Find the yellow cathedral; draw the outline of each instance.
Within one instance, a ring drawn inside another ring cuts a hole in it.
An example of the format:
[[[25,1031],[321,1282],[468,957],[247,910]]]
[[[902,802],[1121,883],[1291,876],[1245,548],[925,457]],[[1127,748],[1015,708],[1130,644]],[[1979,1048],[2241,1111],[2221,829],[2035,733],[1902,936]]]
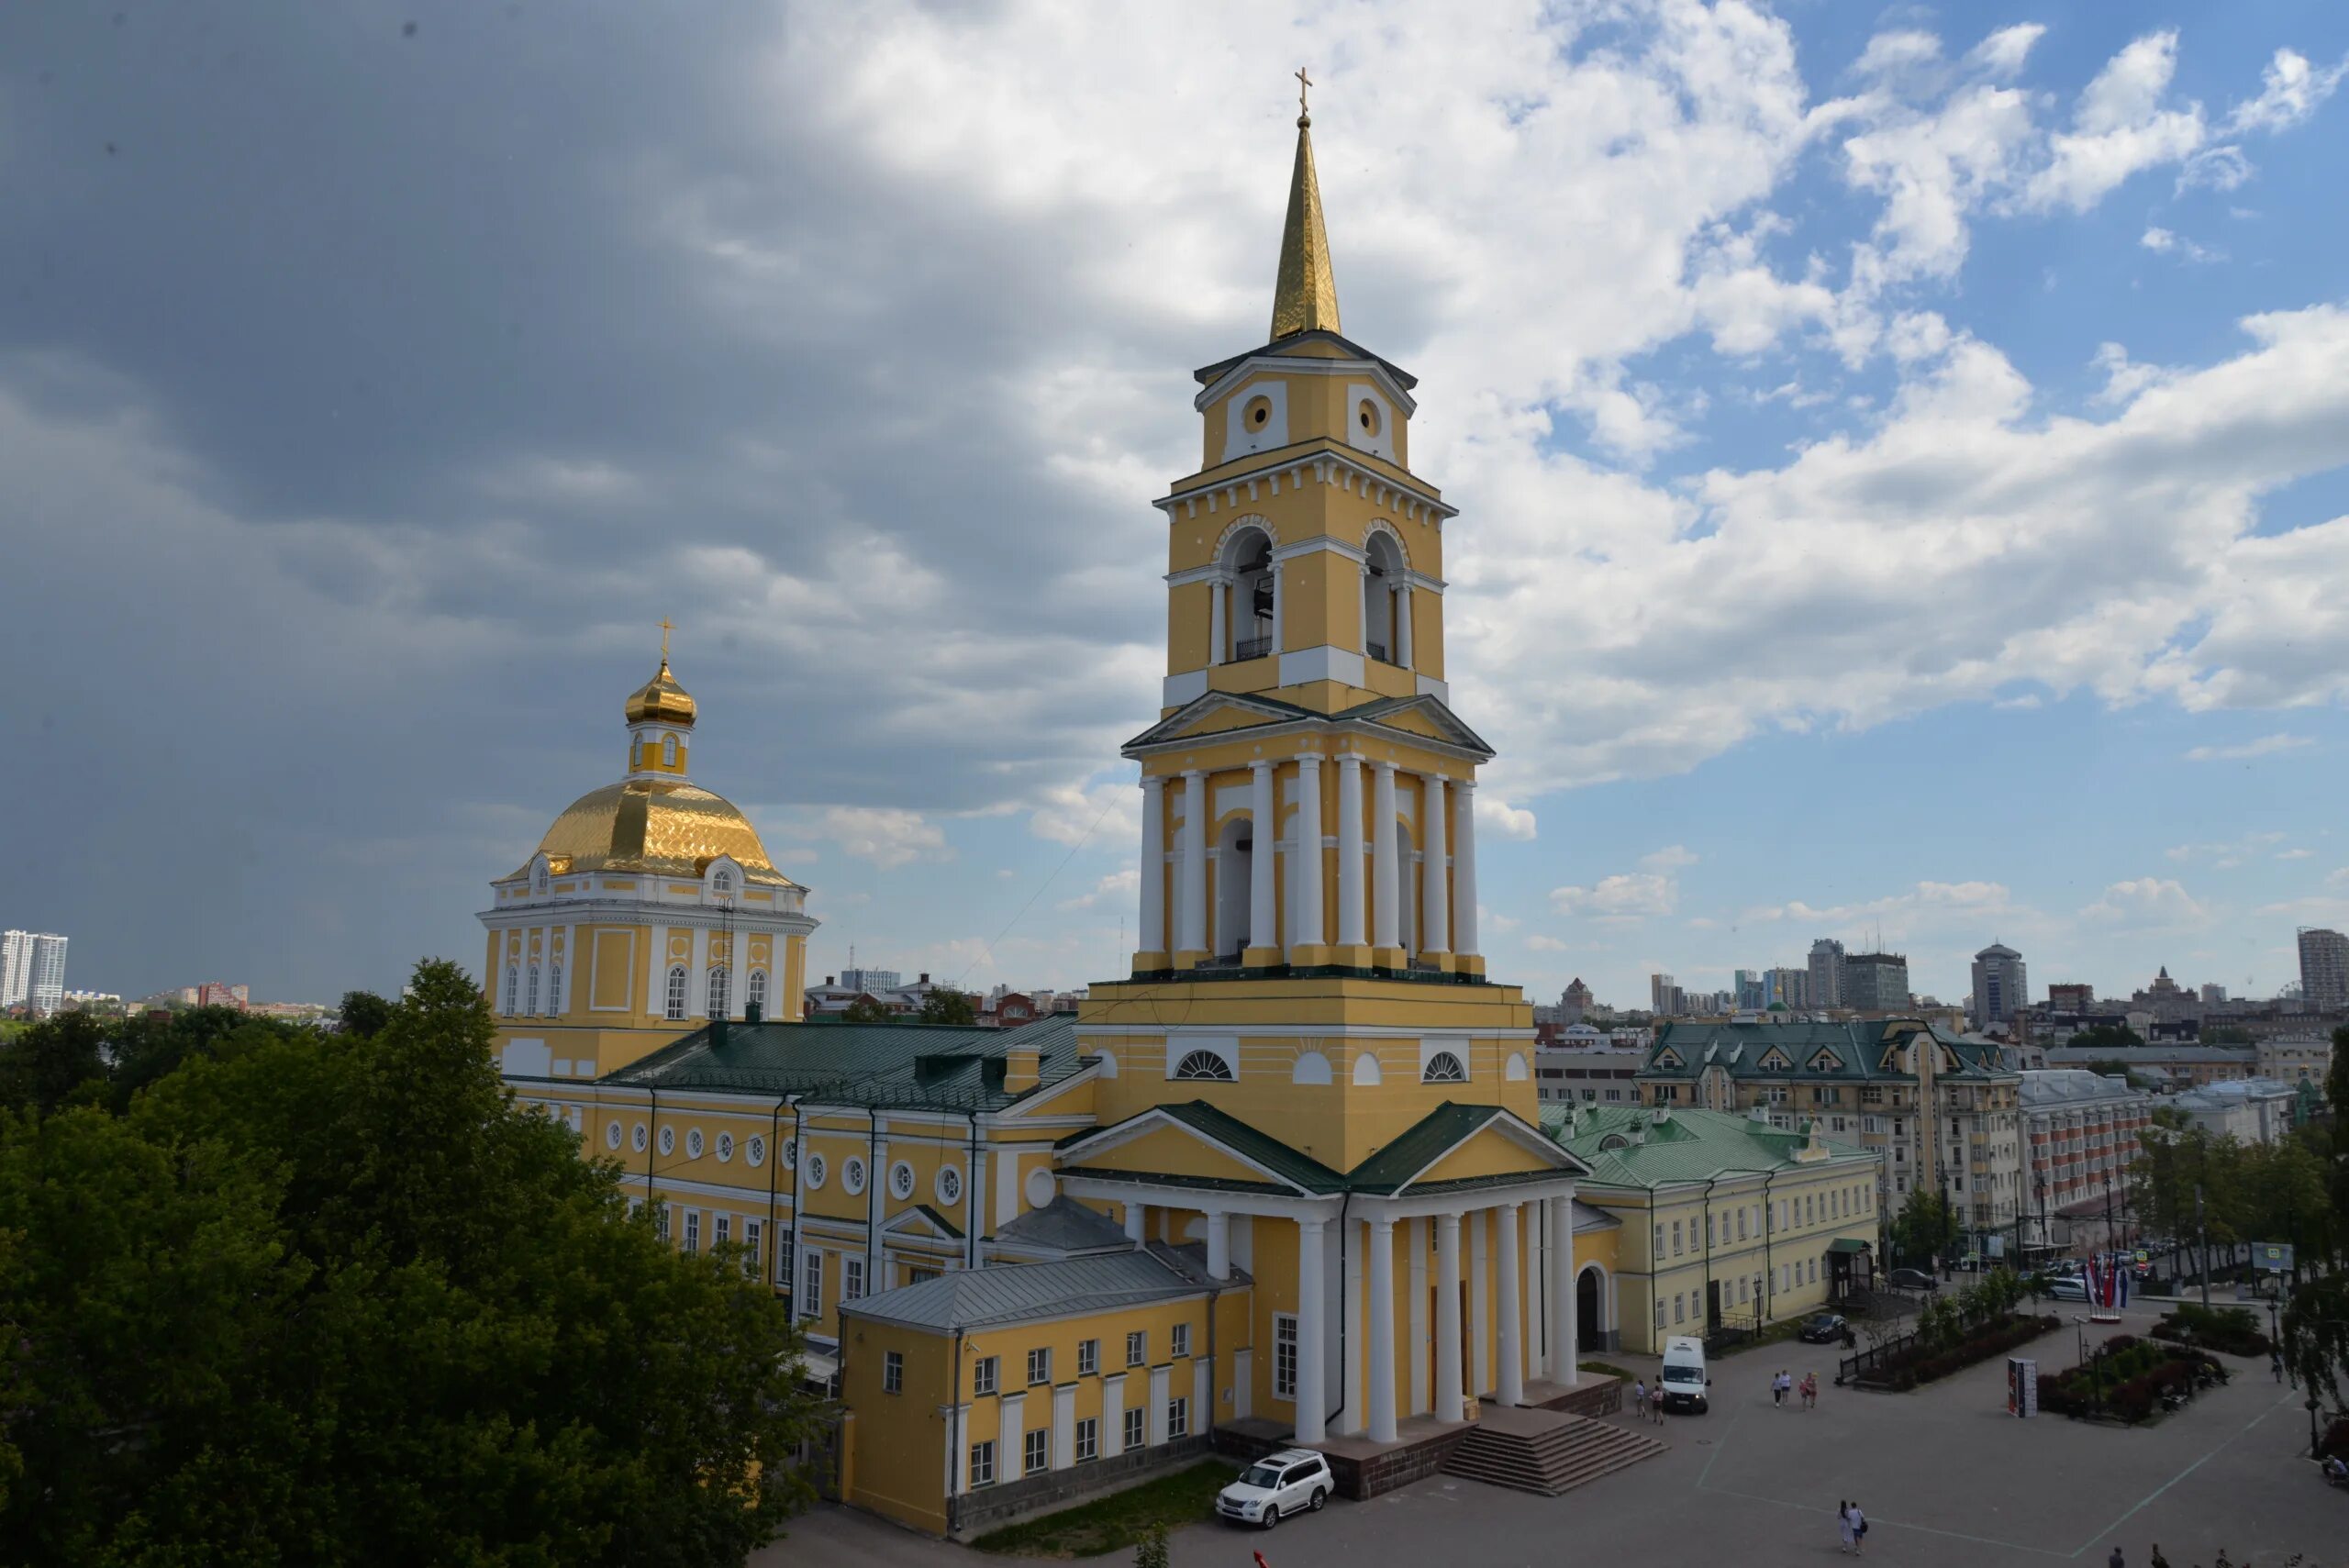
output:
[[[1585,1165],[1541,1128],[1531,1009],[1518,988],[1488,981],[1477,942],[1475,771],[1493,752],[1453,712],[1443,664],[1443,533],[1455,513],[1408,464],[1414,378],[1343,336],[1308,134],[1301,113],[1268,341],[1197,372],[1202,464],[1155,503],[1167,528],[1168,660],[1160,717],[1124,749],[1141,767],[1141,940],[1128,977],[1095,984],[1081,1010],[1005,1030],[797,1020],[805,895],[773,868],[740,814],[683,777],[694,707],[667,671],[629,700],[629,774],[567,810],[484,917],[507,1080],[611,1160],[681,1248],[726,1247],[807,1320],[810,1372],[839,1397],[836,1495],[921,1529],[964,1535],[1205,1449],[1321,1448],[1345,1492],[1365,1496],[1430,1472],[1497,1408],[1589,1407],[1575,1358],[1612,1312],[1617,1221],[1575,1199]],[[760,1015],[738,1004],[735,973],[777,977]]]

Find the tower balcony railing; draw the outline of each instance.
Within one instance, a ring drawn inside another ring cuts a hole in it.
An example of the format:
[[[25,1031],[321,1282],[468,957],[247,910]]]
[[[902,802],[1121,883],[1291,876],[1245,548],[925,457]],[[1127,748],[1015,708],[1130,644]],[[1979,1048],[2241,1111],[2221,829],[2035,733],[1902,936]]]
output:
[[[1365,640],[1364,649],[1367,657],[1374,661],[1384,663],[1389,662],[1387,645],[1384,642]]]
[[[1244,662],[1265,657],[1272,651],[1273,638],[1265,636],[1240,639],[1235,643],[1234,655],[1235,662]]]

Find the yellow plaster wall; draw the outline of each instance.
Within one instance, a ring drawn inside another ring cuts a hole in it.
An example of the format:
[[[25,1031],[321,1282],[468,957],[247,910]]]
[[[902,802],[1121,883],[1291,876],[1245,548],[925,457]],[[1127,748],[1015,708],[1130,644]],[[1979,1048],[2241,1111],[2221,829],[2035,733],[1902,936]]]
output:
[[[1488,1128],[1475,1134],[1467,1143],[1441,1158],[1419,1181],[1430,1183],[1509,1173],[1550,1171],[1554,1166],[1505,1134]]]

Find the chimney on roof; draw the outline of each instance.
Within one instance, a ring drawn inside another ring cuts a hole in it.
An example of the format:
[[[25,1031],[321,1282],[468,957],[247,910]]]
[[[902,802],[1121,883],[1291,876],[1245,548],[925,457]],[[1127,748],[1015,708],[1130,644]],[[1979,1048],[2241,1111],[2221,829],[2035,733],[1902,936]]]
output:
[[[1765,1106],[1758,1101],[1749,1108],[1748,1118],[1751,1122],[1766,1124],[1769,1118]]]
[[[832,975],[827,975],[824,980],[824,985],[829,988],[836,985],[836,976]]]
[[[918,984],[926,985],[930,984],[930,976],[928,972],[921,972],[918,976]]]
[[[1035,1087],[1041,1082],[1041,1051],[1031,1044],[1013,1047],[1006,1052],[1004,1085],[1005,1093],[1016,1095]]]

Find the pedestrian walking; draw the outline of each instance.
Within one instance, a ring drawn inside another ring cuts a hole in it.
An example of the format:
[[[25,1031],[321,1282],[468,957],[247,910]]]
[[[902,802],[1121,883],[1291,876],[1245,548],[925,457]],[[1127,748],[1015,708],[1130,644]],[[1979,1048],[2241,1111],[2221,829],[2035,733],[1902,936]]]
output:
[[[1848,1555],[1854,1551],[1856,1540],[1848,1500],[1839,1500],[1836,1509],[1841,1553]]]
[[[2276,1382],[2281,1384],[2284,1380],[2284,1366],[2279,1347],[2271,1349],[2271,1367]]]
[[[1854,1554],[1858,1555],[1864,1553],[1865,1537],[1867,1531],[1867,1522],[1858,1502],[1854,1500],[1848,1505],[1848,1513],[1854,1535]]]
[[[2121,1547],[2115,1543],[2108,1560],[2108,1568],[2125,1568],[2124,1555]]]
[[[1790,1386],[1791,1381],[1786,1370],[1781,1369],[1771,1378],[1771,1389],[1774,1406],[1783,1407],[1785,1396]]]
[[[2149,1558],[2151,1568],[2171,1568],[2165,1556],[2161,1553],[2157,1543],[2154,1543],[2151,1548]]]
[[[1634,1380],[1633,1399],[1635,1418],[1643,1424],[1648,1418],[1649,1393],[1643,1379]]]
[[[1803,1406],[1804,1409],[1815,1409],[1817,1401],[1819,1385],[1816,1371],[1812,1371],[1807,1373],[1800,1386]]]

